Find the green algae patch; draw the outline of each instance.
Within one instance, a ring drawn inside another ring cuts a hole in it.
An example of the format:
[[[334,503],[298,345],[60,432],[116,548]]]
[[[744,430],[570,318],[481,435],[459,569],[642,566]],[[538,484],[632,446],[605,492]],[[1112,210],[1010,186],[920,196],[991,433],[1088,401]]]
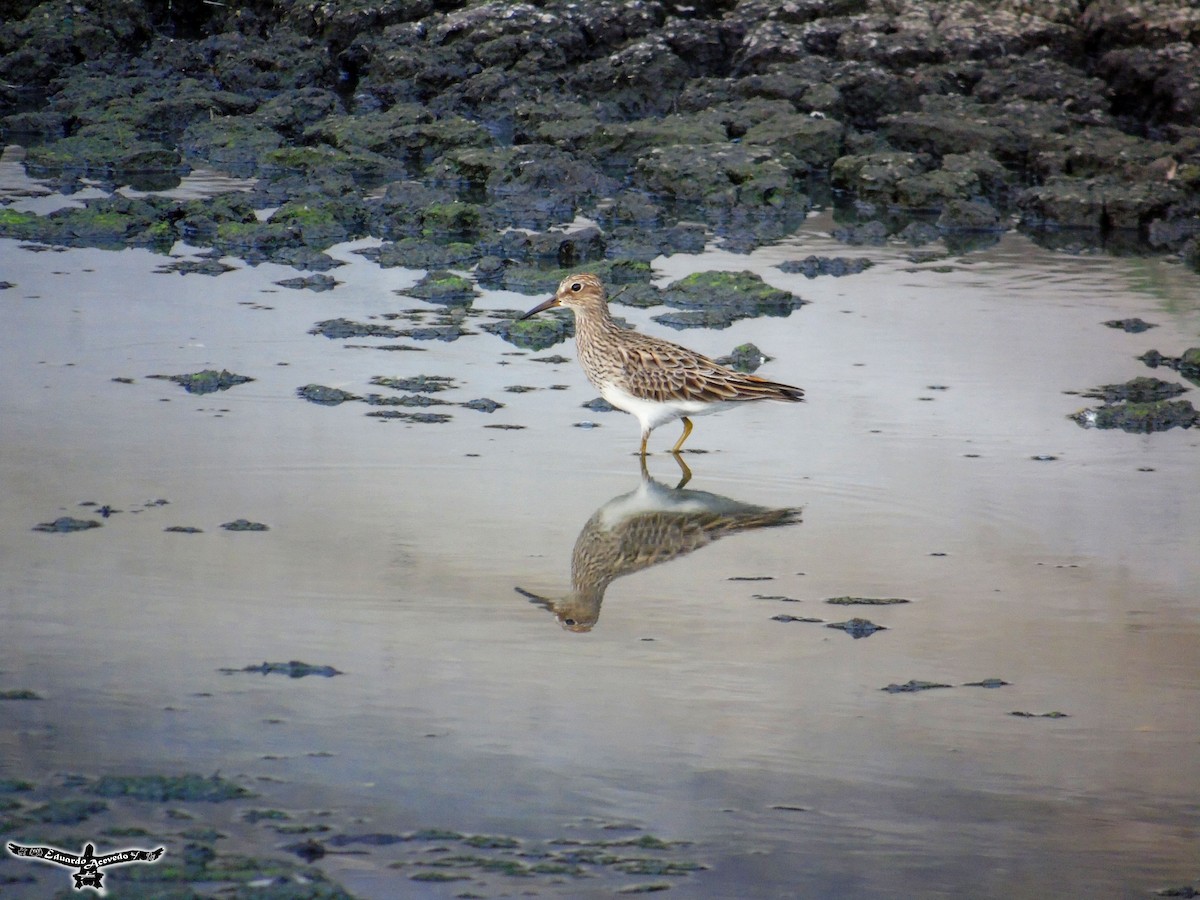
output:
[[[100,796],[115,798],[122,797],[153,802],[189,802],[194,801],[219,802],[253,796],[251,792],[233,782],[215,775],[205,777],[194,773],[177,776],[151,775],[147,776],[103,776],[90,785],[90,792]]]
[[[41,217],[31,212],[23,212],[6,208],[0,208],[0,236],[10,238],[25,240],[36,239],[41,235]]]
[[[43,699],[40,695],[31,690],[25,689],[12,689],[0,691],[0,700],[39,700]]]

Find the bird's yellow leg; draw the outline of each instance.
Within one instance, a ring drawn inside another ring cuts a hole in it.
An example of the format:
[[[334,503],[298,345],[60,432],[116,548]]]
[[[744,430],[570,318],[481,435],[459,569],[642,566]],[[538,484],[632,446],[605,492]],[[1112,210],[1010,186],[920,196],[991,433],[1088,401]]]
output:
[[[682,417],[682,421],[684,426],[683,433],[672,449],[672,453],[679,453],[683,444],[691,433],[693,428],[693,422],[687,417]]]
[[[648,431],[642,434],[641,444],[640,449],[640,456],[645,457],[647,453],[647,444],[649,433]]]

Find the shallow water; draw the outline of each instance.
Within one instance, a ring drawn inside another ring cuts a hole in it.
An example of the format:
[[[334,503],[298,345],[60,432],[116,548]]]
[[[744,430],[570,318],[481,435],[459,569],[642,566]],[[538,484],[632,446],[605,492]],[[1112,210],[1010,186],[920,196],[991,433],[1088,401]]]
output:
[[[332,835],[444,828],[537,841],[618,833],[689,842],[675,853],[708,868],[666,880],[685,897],[1136,896],[1195,880],[1200,776],[1199,434],[1179,430],[1146,436],[1082,430],[1065,416],[1092,401],[1065,394],[1150,373],[1134,357],[1154,347],[1171,356],[1200,342],[1198,276],[1166,261],[1052,254],[1013,234],[988,251],[915,266],[900,248],[846,248],[825,237],[831,222],[816,216],[792,241],[745,257],[715,252],[657,260],[664,281],[709,268],[749,269],[813,302],[785,319],[743,321],[726,330],[668,333],[643,310],[619,310],[636,325],[717,356],[750,339],[774,358],[759,374],[806,387],[805,405],[760,405],[698,420],[685,457],[694,477],[676,493],[675,425],[655,433],[644,486],[631,418],[579,408],[593,397],[567,345],[527,354],[482,331],[452,343],[401,341],[424,352],[380,352],[381,338],[332,341],[306,333],[319,320],[434,307],[390,293],[415,283],[421,273],[379,269],[343,246],[336,290],[319,294],[274,286],[295,270],[266,264],[213,277],[155,273],[165,259],[142,250],[34,252],[0,240],[1,333],[0,690],[35,689],[44,700],[3,703],[0,775],[47,783],[62,774],[219,772],[259,791],[257,804],[329,823]],[[671,557],[643,570],[619,559],[585,634],[560,627],[549,607],[572,592],[572,549],[587,526],[614,529],[635,514],[733,516],[748,507],[803,508],[796,523],[747,528],[685,553],[661,530],[641,549]],[[368,847],[362,855],[326,856],[321,867],[359,897],[451,897],[468,888],[485,895],[600,896],[655,878],[609,873],[586,880],[478,878],[473,883],[426,884],[388,867],[400,850]],[[491,415],[451,406],[442,425],[378,421],[358,402],[327,409],[296,398],[296,387],[316,382],[367,395],[371,376],[450,375],[453,403],[487,396],[506,405]],[[808,280],[773,267],[812,254],[870,256],[878,265],[859,276]],[[146,376],[226,368],[256,381],[203,397]],[[291,679],[218,670],[292,659],[339,668],[340,677]],[[266,827],[240,824],[223,805],[201,805],[205,820],[269,851],[287,842]],[[87,500],[121,509],[92,531],[57,536],[31,530],[61,515],[96,518]],[[839,622],[860,615],[888,629],[860,641],[819,624],[773,620],[779,614]],[[491,291],[475,309],[526,309],[537,299]],[[826,597],[909,598],[894,606],[828,606]],[[880,689],[915,678],[955,687],[901,695]],[[1130,335],[1100,323],[1134,315],[1159,327]],[[141,810],[166,841],[177,829],[154,804]],[[218,526],[241,517],[270,525],[261,533],[229,533]],[[30,897],[62,878],[38,865]],[[962,685],[994,676],[1011,683],[996,690]],[[1067,718],[1017,718],[1011,712],[1066,712]]]

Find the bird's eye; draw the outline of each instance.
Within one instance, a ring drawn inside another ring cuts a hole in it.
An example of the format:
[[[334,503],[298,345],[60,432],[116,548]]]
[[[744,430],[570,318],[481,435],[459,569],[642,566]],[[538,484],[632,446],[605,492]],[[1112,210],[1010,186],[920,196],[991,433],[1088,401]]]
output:
[[[576,282],[571,285],[571,292],[579,292],[582,288],[582,282]]]

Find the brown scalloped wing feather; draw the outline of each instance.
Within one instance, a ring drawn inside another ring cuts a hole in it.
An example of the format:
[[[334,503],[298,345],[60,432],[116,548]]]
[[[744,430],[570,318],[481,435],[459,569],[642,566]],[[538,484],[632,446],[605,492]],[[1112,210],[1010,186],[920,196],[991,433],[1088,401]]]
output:
[[[769,399],[799,401],[804,396],[801,389],[734,371],[684,347],[636,332],[626,334],[621,347],[621,374],[623,386],[636,397],[660,402],[681,399],[709,402]]]

